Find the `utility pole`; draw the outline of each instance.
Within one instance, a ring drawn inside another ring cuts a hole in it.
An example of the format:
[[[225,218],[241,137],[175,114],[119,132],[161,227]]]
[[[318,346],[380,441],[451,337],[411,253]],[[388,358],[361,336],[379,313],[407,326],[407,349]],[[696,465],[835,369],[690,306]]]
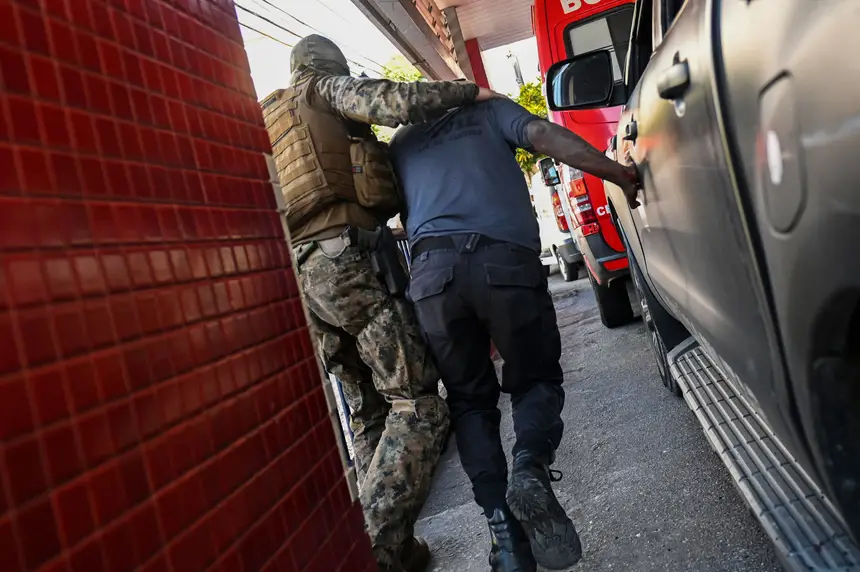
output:
[[[515,55],[509,50],[506,57],[513,62],[512,63],[517,84],[521,87],[525,86],[524,85],[524,81],[519,61],[516,55]]]

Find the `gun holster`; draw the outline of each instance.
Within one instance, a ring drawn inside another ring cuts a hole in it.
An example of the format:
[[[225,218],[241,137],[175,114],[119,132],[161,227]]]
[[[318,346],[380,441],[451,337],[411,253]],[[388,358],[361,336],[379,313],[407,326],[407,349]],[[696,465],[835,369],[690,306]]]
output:
[[[409,279],[408,275],[400,260],[400,255],[393,235],[390,228],[386,226],[379,226],[374,232],[358,228],[351,228],[347,229],[350,245],[355,246],[361,251],[369,254],[372,268],[375,274],[386,288],[391,296],[398,297],[405,297]]]

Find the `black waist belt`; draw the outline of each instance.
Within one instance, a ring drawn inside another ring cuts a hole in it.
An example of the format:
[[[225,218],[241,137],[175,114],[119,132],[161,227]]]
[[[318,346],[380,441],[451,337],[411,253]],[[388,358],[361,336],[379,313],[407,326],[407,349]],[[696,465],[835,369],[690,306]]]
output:
[[[457,248],[455,240],[452,236],[443,236],[441,237],[429,237],[421,239],[411,248],[411,256],[413,259],[417,257],[422,253],[434,250],[453,250]],[[482,235],[475,244],[474,249],[505,243],[505,241],[496,240]]]

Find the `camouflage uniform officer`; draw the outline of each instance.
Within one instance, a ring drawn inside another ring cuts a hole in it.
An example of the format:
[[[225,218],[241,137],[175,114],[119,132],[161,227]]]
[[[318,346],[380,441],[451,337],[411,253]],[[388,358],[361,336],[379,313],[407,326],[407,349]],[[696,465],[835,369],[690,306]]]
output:
[[[376,141],[369,124],[373,123],[394,127],[493,96],[492,92],[464,82],[421,82],[405,83],[350,77],[347,61],[337,46],[323,36],[311,35],[298,42],[291,53],[291,87],[274,93],[262,104],[281,184],[292,244],[298,255],[300,282],[309,310],[318,348],[326,369],[341,380],[351,414],[360,496],[374,553],[382,572],[423,571],[430,558],[426,543],[413,537],[413,526],[427,495],[449,425],[447,406],[437,393],[438,374],[420,334],[411,306],[402,298],[392,296],[373,269],[367,254],[354,244],[356,231],[374,231],[399,211],[402,205],[384,145]]]

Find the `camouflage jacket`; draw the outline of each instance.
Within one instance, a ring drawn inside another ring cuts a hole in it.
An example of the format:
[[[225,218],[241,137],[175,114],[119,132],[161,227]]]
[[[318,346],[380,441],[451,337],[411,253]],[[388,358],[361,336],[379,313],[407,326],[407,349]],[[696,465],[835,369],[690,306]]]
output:
[[[381,79],[367,79],[344,76],[325,76],[316,82],[316,92],[321,101],[326,103],[334,112],[348,119],[364,123],[396,127],[403,124],[421,122],[438,113],[456,107],[474,102],[478,93],[478,85],[466,82],[397,82]]]

